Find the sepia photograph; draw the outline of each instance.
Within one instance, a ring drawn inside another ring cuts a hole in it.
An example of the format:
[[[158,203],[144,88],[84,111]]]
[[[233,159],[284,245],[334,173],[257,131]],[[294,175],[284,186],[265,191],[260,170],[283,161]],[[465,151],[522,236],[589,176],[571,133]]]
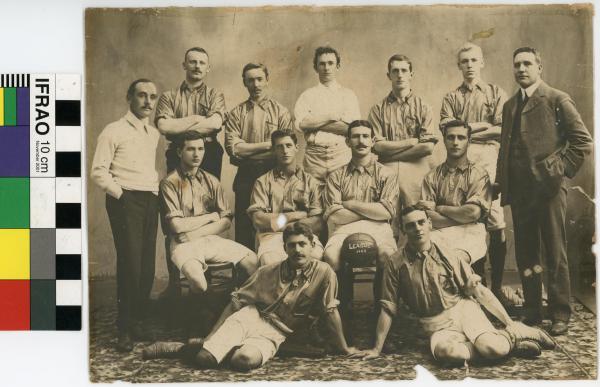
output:
[[[553,5],[287,6],[220,8],[88,8],[85,12],[85,100],[89,302],[89,378],[94,383],[413,380],[420,365],[440,380],[483,379],[508,380],[597,380],[597,347],[595,231],[593,4]]]

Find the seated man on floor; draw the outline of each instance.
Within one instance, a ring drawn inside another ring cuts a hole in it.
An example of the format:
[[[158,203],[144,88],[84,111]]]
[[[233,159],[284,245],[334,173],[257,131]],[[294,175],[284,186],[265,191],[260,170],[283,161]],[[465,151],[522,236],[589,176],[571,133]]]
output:
[[[242,245],[218,235],[229,229],[231,225],[232,213],[224,196],[224,192],[217,178],[200,168],[204,155],[204,141],[201,134],[194,132],[186,132],[177,139],[176,147],[180,162],[179,166],[160,182],[160,193],[161,213],[171,234],[171,260],[190,282],[192,291],[205,291],[208,285],[204,273],[207,268],[207,263],[220,263],[231,262],[236,265],[240,285],[257,269],[257,258],[255,253]]]
[[[348,347],[343,334],[341,320],[337,310],[339,302],[336,298],[337,282],[335,274],[331,268],[323,262],[312,259],[310,255],[316,239],[309,227],[299,222],[295,222],[284,229],[283,236],[287,259],[281,262],[260,267],[248,281],[238,290],[232,293],[231,303],[227,306],[212,330],[203,343],[155,343],[145,348],[143,354],[145,359],[163,357],[180,358],[200,368],[215,368],[227,357],[233,368],[244,371],[260,367],[275,355],[279,347],[289,336],[299,329],[310,324],[310,320],[319,317],[324,319],[336,347],[342,354],[352,354],[357,352],[354,347]]]
[[[445,124],[442,128],[447,155],[446,161],[430,171],[423,180],[421,199],[418,204],[426,209],[435,230],[430,237],[437,244],[443,244],[466,251],[468,261],[479,275],[484,276],[484,259],[487,251],[486,238],[485,220],[491,206],[492,196],[491,184],[487,172],[479,166],[469,161],[467,153],[471,136],[471,129],[468,124],[462,121],[455,120]]]
[[[401,212],[401,225],[408,238],[406,245],[389,259],[383,274],[383,290],[381,300],[381,310],[377,323],[374,348],[360,352],[354,356],[369,358],[379,357],[394,316],[397,312],[399,297],[420,319],[421,325],[430,338],[430,348],[435,359],[442,362],[460,364],[478,357],[491,360],[505,357],[511,353],[525,357],[535,357],[541,355],[541,348],[550,349],[554,347],[554,342],[543,330],[529,327],[521,323],[512,321],[501,304],[489,289],[482,285],[478,276],[462,256],[466,254],[463,250],[452,249],[435,243],[431,238],[432,223],[426,211],[416,206],[409,206]],[[482,306],[505,325],[505,329],[495,329],[483,311]]]
[[[325,248],[324,259],[337,272],[340,279],[345,279],[346,264],[340,254],[343,242],[347,236],[356,233],[366,233],[372,236],[378,246],[377,270],[374,282],[374,296],[378,300],[381,284],[381,271],[385,262],[397,249],[396,243],[390,223],[394,216],[398,197],[397,181],[393,171],[379,163],[371,152],[373,145],[374,131],[370,122],[361,120],[351,122],[348,128],[346,143],[351,148],[352,156],[349,163],[328,175],[323,196],[325,210],[324,218],[327,222],[330,236]],[[340,297],[345,308],[350,288],[346,281],[340,281]]]
[[[260,266],[283,261],[287,257],[283,244],[282,231],[287,224],[298,222],[309,226],[317,236],[322,228],[323,221],[321,215],[323,211],[321,201],[321,193],[318,182],[310,175],[297,165],[297,158],[298,148],[296,135],[291,131],[276,130],[271,135],[272,152],[275,158],[275,168],[257,179],[251,194],[250,205],[247,210],[257,232],[258,245],[257,254]],[[323,253],[323,247],[319,239],[315,237],[315,246],[310,257],[321,260]]]

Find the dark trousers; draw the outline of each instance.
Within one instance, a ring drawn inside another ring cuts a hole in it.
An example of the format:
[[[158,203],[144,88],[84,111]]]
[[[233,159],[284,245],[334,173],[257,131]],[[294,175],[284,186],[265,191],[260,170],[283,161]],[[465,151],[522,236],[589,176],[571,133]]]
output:
[[[267,161],[263,162],[247,162],[239,166],[233,184],[233,188],[235,195],[235,241],[245,246],[254,251],[255,249],[255,230],[251,220],[246,211],[250,204],[250,199],[253,187],[256,179],[272,169],[274,165],[272,161]]]
[[[542,300],[542,275],[546,278],[550,318],[554,321],[559,320],[568,321],[570,317],[570,282],[568,261],[566,249],[566,229],[565,225],[567,190],[564,180],[560,189],[554,197],[546,198],[534,194],[535,190],[529,191],[531,194],[512,195],[511,205],[515,235],[515,245],[517,264],[522,282],[525,301],[525,312],[531,316],[541,316]],[[538,273],[535,269],[536,265],[543,268],[543,273]]]
[[[124,191],[122,196],[118,200],[107,194],[106,199],[106,206],[117,254],[117,300],[118,308],[117,327],[121,333],[131,328],[133,324],[142,320],[147,309],[150,293],[153,285],[155,270],[155,252],[158,218],[158,197],[151,192],[135,191]]]

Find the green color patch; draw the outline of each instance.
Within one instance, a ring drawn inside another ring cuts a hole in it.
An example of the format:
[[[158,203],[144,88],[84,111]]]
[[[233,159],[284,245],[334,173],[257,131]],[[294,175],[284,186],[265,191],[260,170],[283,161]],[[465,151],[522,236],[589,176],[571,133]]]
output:
[[[16,88],[4,88],[4,126],[16,126],[17,122],[17,97]]]
[[[29,228],[30,220],[30,201],[29,178],[8,178],[0,177],[0,228],[10,228],[15,229],[22,228],[24,229]]]

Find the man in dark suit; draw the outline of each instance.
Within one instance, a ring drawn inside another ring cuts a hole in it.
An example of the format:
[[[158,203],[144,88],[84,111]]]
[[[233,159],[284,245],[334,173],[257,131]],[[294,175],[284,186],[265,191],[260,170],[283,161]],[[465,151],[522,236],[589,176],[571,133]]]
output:
[[[542,274],[547,278],[549,312],[552,322],[551,335],[559,335],[567,332],[570,315],[570,284],[566,245],[565,221],[567,198],[567,189],[564,177],[573,178],[592,148],[592,140],[570,96],[549,86],[541,80],[542,64],[539,52],[535,48],[525,47],[515,50],[513,56],[513,71],[520,90],[504,104],[497,182],[502,196],[502,205],[511,204],[514,227],[517,264],[522,282],[525,300],[525,323],[532,325],[541,324],[542,294]]]

